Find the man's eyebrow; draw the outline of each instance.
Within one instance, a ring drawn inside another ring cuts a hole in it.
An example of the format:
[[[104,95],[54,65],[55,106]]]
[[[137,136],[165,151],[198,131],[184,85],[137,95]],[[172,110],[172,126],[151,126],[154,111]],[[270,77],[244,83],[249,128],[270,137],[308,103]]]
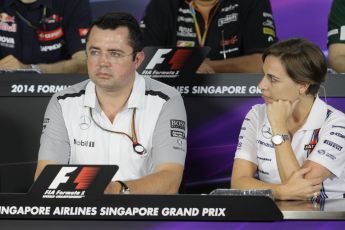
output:
[[[89,49],[95,49],[100,50],[100,48],[95,46],[91,46],[87,49],[91,50]]]

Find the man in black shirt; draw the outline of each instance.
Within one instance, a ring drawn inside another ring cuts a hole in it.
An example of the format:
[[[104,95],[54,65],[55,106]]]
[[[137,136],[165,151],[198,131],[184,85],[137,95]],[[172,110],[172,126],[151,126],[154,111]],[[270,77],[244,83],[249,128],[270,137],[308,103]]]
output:
[[[89,0],[2,0],[0,3],[0,69],[28,69],[32,68],[40,71],[44,73],[59,73],[86,72],[85,53],[85,37],[91,22],[91,14]]]
[[[261,54],[263,50],[276,41],[275,26],[269,0],[151,0],[147,8],[141,24],[144,32],[144,44],[147,46],[174,46],[183,47],[206,46],[211,47],[211,51],[208,58],[197,71],[202,73],[213,72],[261,72],[262,63],[261,58]]]

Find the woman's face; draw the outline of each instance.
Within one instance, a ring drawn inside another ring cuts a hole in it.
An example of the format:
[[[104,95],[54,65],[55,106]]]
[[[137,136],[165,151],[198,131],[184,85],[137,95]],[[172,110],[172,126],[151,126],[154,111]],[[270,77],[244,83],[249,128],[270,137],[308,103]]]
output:
[[[266,58],[263,64],[263,69],[264,75],[258,86],[262,91],[262,96],[266,104],[278,100],[286,100],[292,102],[298,99],[301,94],[305,92],[305,85],[299,84],[294,82],[287,73],[285,68],[278,57],[270,55],[266,57]]]

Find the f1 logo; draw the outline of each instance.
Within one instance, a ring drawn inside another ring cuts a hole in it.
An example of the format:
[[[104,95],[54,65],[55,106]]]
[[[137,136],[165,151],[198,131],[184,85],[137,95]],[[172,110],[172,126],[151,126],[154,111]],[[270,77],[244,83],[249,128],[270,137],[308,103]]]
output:
[[[146,68],[147,69],[154,69],[157,64],[162,64],[164,62],[165,58],[163,56],[169,53],[173,49],[158,49],[157,51],[148,64]]]
[[[76,170],[78,168],[76,167],[62,167],[59,172],[54,179],[48,188],[51,189],[57,189],[60,184],[65,183],[67,182],[70,177],[66,175]]]
[[[73,183],[77,184],[75,188],[76,189],[80,190],[87,189],[94,179],[98,173],[101,167],[97,167],[85,166],[80,171],[73,182]],[[78,167],[74,167],[70,166],[71,167],[62,167],[48,188],[49,189],[57,189],[60,184],[65,184],[69,181],[70,177],[70,176],[67,175],[75,171]]]

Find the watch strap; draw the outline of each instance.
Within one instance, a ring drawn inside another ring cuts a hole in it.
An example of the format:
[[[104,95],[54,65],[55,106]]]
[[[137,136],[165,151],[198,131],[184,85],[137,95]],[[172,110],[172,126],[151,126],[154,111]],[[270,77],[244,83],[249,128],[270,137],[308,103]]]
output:
[[[114,182],[117,182],[121,185],[120,194],[129,194],[130,192],[130,190],[126,183],[122,182],[124,181],[122,181],[118,180]]]

